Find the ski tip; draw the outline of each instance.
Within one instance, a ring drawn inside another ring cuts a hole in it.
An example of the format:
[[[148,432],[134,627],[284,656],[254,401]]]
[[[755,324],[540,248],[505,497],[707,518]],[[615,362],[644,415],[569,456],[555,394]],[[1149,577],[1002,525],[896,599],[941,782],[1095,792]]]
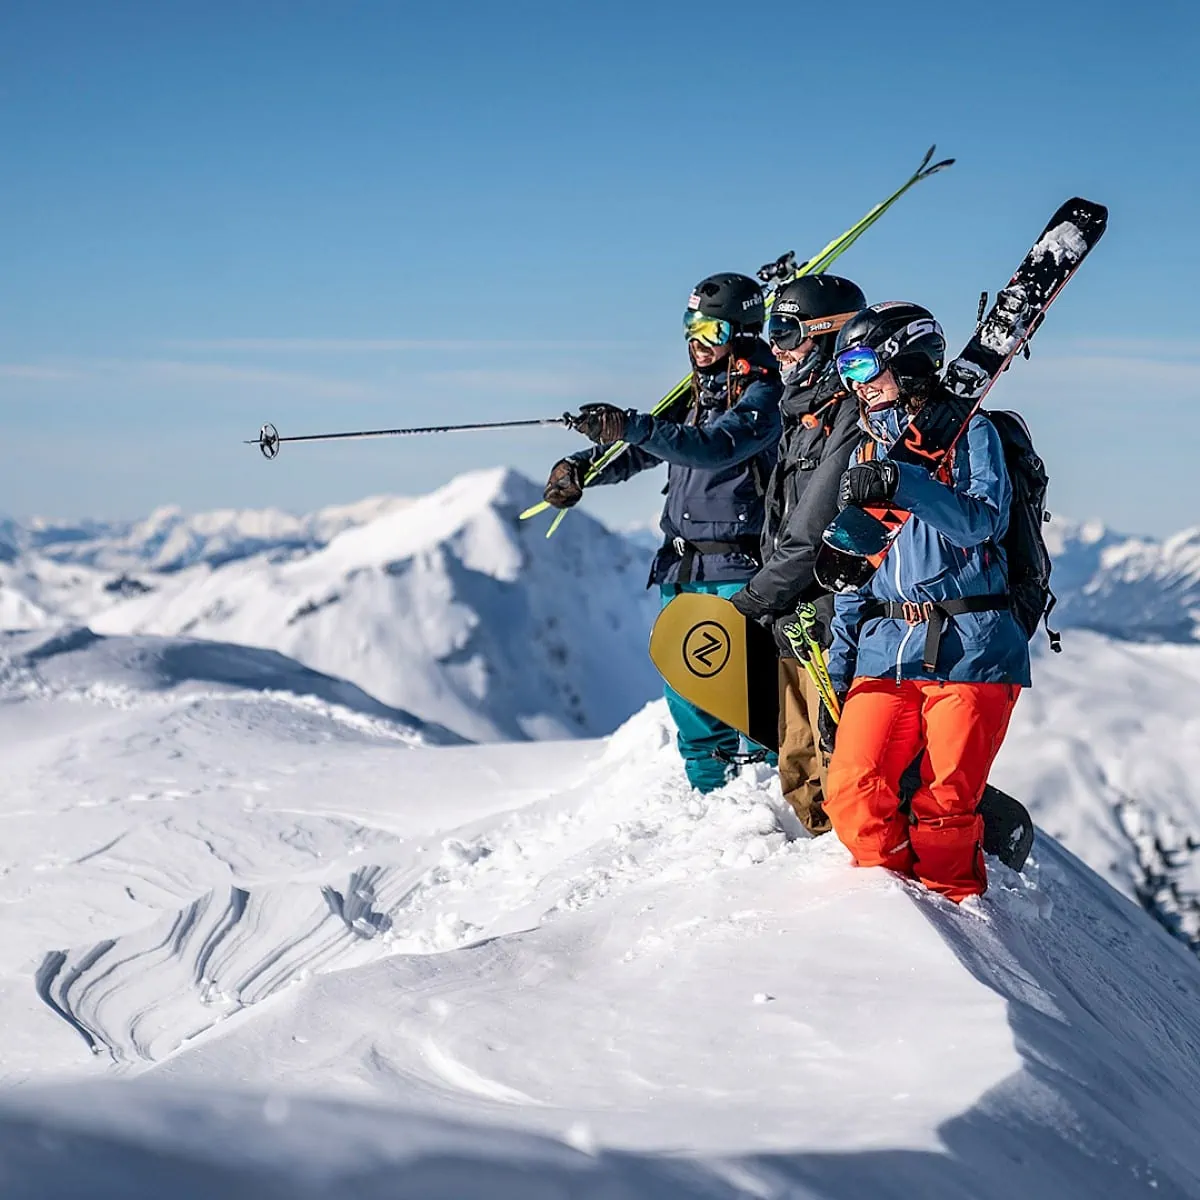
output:
[[[519,514],[519,520],[526,520],[538,515],[546,510],[551,506],[545,501],[541,501],[525,510]]]
[[[552,537],[566,515],[567,510],[563,509],[558,512],[548,529],[545,536],[547,540]]]
[[[1108,214],[1107,206],[1076,195],[1061,205],[1062,209],[1072,209],[1084,214],[1093,215],[1099,218],[1106,218]]]
[[[922,171],[931,160],[936,150],[936,143],[931,145],[925,153],[925,154],[917,171]]]
[[[955,164],[956,158],[948,158],[938,162],[924,171],[923,174],[927,176],[949,167]]]

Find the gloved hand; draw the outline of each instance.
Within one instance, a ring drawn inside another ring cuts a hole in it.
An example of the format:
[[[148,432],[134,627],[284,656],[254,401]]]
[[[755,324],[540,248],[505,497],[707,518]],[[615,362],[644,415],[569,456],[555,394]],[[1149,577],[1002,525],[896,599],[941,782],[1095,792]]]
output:
[[[773,608],[748,585],[730,597],[730,601],[737,610],[747,619],[768,629],[773,625],[775,617],[779,615]]]
[[[849,505],[863,507],[888,505],[895,494],[899,481],[898,466],[888,459],[879,459],[850,467],[841,477],[838,500],[839,508],[843,509]]]
[[[826,705],[821,703],[818,717],[818,738],[820,749],[827,755],[831,755],[834,749],[838,727]],[[840,712],[844,713],[847,691],[838,691],[836,695]]]
[[[804,638],[800,628],[801,623],[798,613],[792,612],[777,618],[773,626],[776,643],[782,656],[798,659],[802,663],[808,661],[810,654],[808,641]],[[816,615],[812,633],[818,645],[824,647],[828,641],[828,635],[823,621]],[[796,646],[792,645],[784,630],[789,624],[797,627]]]
[[[771,627],[780,657],[785,658],[796,659],[802,663],[807,661],[808,655],[806,643],[800,638],[794,646],[783,629],[790,624],[796,624],[796,618],[794,614],[787,614],[774,620]]]
[[[626,411],[608,403],[590,403],[582,406],[578,415],[572,419],[572,428],[598,445],[608,445],[624,440],[627,420]]]
[[[583,465],[575,459],[569,457],[560,460],[553,466],[543,493],[544,501],[556,509],[570,509],[579,502],[583,493]]]

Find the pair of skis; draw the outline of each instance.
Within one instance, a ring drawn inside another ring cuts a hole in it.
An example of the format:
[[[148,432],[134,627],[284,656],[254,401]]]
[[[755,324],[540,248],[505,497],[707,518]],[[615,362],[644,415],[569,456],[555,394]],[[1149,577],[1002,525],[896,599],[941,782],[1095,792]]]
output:
[[[767,286],[766,307],[769,315],[775,296],[783,286],[806,275],[822,273],[913,186],[952,164],[955,159],[946,159],[930,165],[937,146],[931,146],[912,175],[890,195],[871,209],[854,225],[828,243],[811,259],[797,265],[792,251],[759,270],[758,277]],[[606,468],[628,449],[627,443],[617,442],[605,450],[590,467],[583,481],[585,487],[594,484]],[[656,416],[663,415],[690,395],[691,377],[689,373],[649,411]],[[551,506],[543,500],[521,513],[520,520],[529,519],[547,510]],[[547,539],[552,536],[568,511],[564,509],[557,513],[546,534]]]
[[[941,388],[913,417],[899,440],[886,451],[890,459],[935,471],[946,461],[995,382],[1039,328],[1051,304],[1104,233],[1107,221],[1107,208],[1078,197],[1067,201],[1057,210],[977,328],[961,354],[947,366]],[[825,588],[837,592],[857,590],[869,582],[911,514],[895,507],[864,509],[848,505],[824,532],[815,563],[816,578]]]

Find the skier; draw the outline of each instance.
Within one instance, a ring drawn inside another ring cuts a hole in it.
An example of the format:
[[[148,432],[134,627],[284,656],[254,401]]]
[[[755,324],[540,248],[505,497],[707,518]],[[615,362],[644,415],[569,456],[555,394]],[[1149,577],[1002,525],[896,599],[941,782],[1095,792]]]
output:
[[[663,606],[683,591],[714,593],[726,597],[740,590],[758,568],[766,483],[774,463],[780,432],[779,402],[782,389],[774,360],[760,335],[766,314],[761,289],[752,278],[724,272],[704,278],[691,294],[683,323],[692,366],[692,391],[676,410],[658,417],[608,404],[585,404],[574,426],[599,447],[561,459],[552,469],[543,496],[555,508],[569,508],[581,500],[584,476],[606,446],[623,440],[630,448],[589,485],[618,483],[662,462],[669,464],[666,499],[660,525],[666,539],[654,558],[648,586],[658,584]],[[703,793],[723,786],[740,745],[737,731],[705,713],[667,687],[665,698],[678,731],[677,743],[690,784]]]
[[[843,704],[840,726],[823,710],[819,719],[822,742],[833,750],[825,808],[834,830],[859,864],[887,866],[958,902],[986,890],[982,820],[976,808],[1020,690],[1031,682],[1027,636],[1010,612],[1003,539],[1012,493],[998,432],[984,415],[973,416],[949,461],[935,474],[888,458],[887,452],[922,405],[941,403],[938,374],[945,356],[945,336],[928,310],[911,303],[874,304],[842,327],[834,359],[841,378],[856,396],[865,438],[840,482],[839,504],[868,508],[895,506],[913,514],[890,549],[885,564],[860,591],[836,595],[829,669]],[[899,790],[901,774],[921,751],[920,783],[911,799],[911,817],[903,815]]]
[[[859,285],[838,276],[818,274],[803,277],[779,289],[767,327],[768,342],[780,365],[784,390],[781,402],[783,429],[776,466],[769,483],[761,551],[764,565],[731,601],[745,617],[774,630],[779,653],[779,773],[783,795],[807,830],[817,835],[831,828],[821,805],[828,758],[819,749],[817,717],[820,701],[811,680],[780,626],[793,617],[799,604],[816,601],[823,628],[828,630],[833,605],[814,577],[814,563],[823,530],[836,515],[839,481],[859,436],[856,406],[833,368],[833,352],[838,330],[867,304]]]

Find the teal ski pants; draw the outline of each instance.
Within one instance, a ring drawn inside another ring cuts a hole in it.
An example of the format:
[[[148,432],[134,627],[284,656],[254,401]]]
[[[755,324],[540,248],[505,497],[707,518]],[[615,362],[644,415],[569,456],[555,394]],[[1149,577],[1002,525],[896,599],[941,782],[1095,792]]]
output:
[[[732,755],[739,751],[740,735],[737,731],[697,707],[668,686],[664,689],[666,701],[677,730],[677,746],[684,763],[688,780],[699,792],[708,793],[728,782],[730,766],[713,755],[717,751]],[[666,584],[660,586],[661,606],[665,607],[674,597],[684,592],[700,592],[728,598],[745,587],[744,582]]]

